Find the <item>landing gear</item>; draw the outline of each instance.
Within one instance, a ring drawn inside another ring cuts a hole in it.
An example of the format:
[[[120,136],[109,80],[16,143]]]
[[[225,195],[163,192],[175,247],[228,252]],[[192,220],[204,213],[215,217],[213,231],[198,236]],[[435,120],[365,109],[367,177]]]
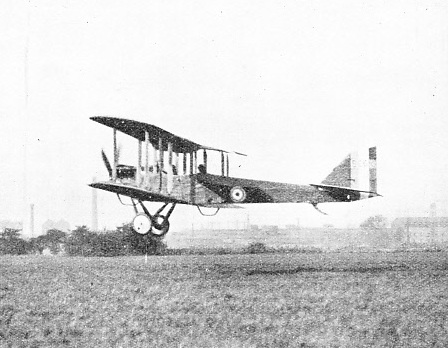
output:
[[[133,227],[134,231],[142,235],[150,234],[156,237],[163,237],[169,230],[170,225],[169,222],[169,218],[175,207],[177,203],[172,203],[165,216],[160,213],[171,203],[166,203],[152,216],[144,205],[142,201],[139,200],[138,202],[144,212],[138,213],[137,206],[133,200],[134,209],[136,213],[133,222]]]
[[[154,222],[153,227],[154,225],[154,229],[152,233],[157,236],[161,236],[165,235],[168,231],[170,226],[168,219],[165,216],[161,215],[154,215],[153,218]]]
[[[142,235],[145,235],[152,230],[152,222],[150,218],[145,214],[143,213],[138,213],[134,218],[132,223],[134,231]]]

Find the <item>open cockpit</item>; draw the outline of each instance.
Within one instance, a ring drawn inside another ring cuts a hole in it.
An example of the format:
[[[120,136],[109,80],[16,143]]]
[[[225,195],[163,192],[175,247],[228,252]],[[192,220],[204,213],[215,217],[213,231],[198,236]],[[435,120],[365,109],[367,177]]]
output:
[[[167,232],[168,218],[177,203],[210,206],[226,203],[225,198],[201,185],[198,180],[198,176],[206,176],[208,172],[208,151],[220,152],[221,164],[220,176],[229,178],[229,152],[224,150],[201,145],[187,139],[179,137],[158,127],[137,121],[108,117],[91,117],[92,120],[112,128],[113,132],[113,158],[110,162],[103,150],[102,157],[109,175],[109,181],[96,183],[90,186],[113,192],[119,196],[123,195],[130,196],[136,213],[136,222],[140,226],[134,226],[137,232],[144,234],[154,228],[160,232],[155,235],[162,235]],[[120,150],[117,145],[117,135],[118,131],[137,139],[137,160],[135,165],[123,164],[119,162]],[[165,202],[164,206],[152,216],[144,205],[145,201]],[[166,216],[161,216],[161,212],[169,203],[173,204]],[[137,206],[141,206],[142,213],[137,212]]]

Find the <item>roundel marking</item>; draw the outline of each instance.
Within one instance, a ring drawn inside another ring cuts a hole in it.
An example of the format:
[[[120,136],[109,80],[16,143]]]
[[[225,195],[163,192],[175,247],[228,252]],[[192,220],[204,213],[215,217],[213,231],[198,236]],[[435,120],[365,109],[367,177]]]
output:
[[[243,203],[246,198],[246,192],[243,188],[239,186],[236,186],[232,188],[230,192],[230,196],[231,200],[235,203]]]

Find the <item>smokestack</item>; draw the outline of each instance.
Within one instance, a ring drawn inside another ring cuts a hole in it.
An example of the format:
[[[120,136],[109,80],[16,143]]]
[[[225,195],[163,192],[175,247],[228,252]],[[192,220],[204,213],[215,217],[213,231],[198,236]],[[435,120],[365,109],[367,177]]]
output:
[[[30,237],[34,237],[34,204],[30,204],[30,235],[31,233]]]
[[[430,206],[430,217],[431,221],[430,226],[431,224],[430,231],[430,242],[431,244],[435,244],[435,240],[437,219],[437,212],[436,203],[432,203]]]
[[[91,210],[92,216],[91,227],[93,231],[98,231],[98,218],[97,199],[97,190],[94,188],[92,188],[92,208],[91,206],[92,212]],[[92,182],[96,182],[96,177],[93,177]]]

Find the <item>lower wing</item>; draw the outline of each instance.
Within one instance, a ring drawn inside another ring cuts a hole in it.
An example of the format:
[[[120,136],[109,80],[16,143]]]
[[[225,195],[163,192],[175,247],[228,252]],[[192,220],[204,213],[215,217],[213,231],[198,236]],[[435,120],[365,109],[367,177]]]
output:
[[[138,200],[145,201],[166,202],[175,203],[188,204],[188,202],[170,197],[170,196],[152,192],[147,190],[124,184],[107,182],[99,182],[97,183],[93,183],[89,185],[93,188],[100,189],[111,192],[130,197]]]

